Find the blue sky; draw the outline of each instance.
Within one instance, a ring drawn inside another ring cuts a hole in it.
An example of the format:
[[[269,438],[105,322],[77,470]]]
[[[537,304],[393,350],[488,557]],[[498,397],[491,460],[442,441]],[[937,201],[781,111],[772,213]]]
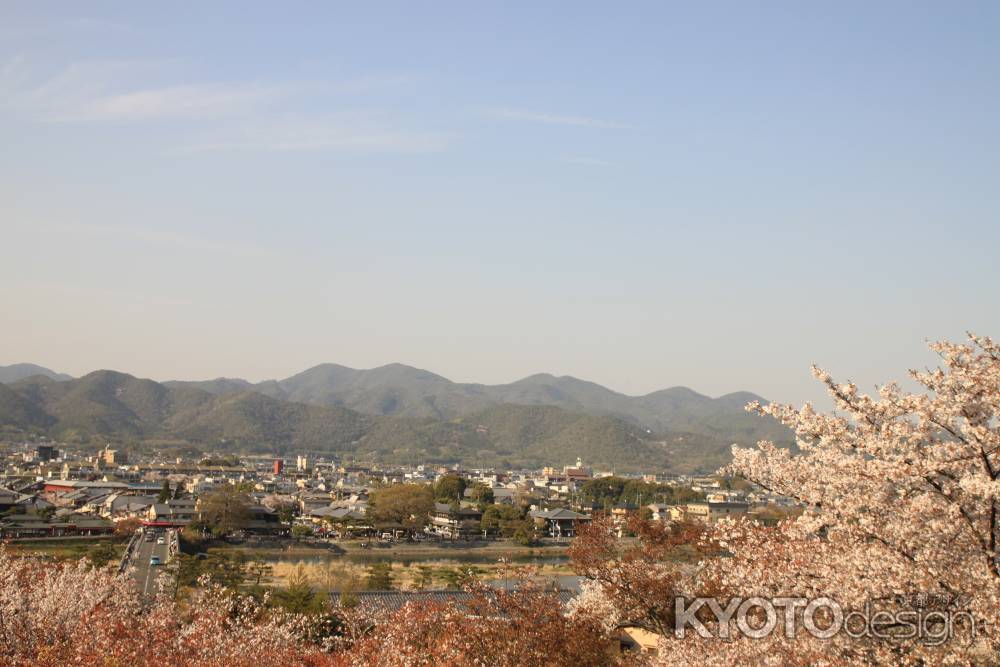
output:
[[[1000,336],[1000,156],[1000,7],[994,3],[396,3],[87,3],[14,2],[0,8],[0,190],[4,244],[0,251],[0,363],[31,361],[76,374],[107,366],[154,378],[281,377],[326,360],[363,368],[400,360],[462,381],[505,382],[540,370],[587,378],[631,394],[681,384],[715,395],[744,388],[789,403],[818,398],[810,362],[869,387],[931,361],[923,341],[975,331]]]

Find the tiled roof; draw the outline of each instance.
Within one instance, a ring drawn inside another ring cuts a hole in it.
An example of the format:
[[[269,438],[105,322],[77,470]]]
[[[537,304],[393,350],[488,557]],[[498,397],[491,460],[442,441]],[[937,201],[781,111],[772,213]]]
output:
[[[130,485],[120,482],[88,481],[82,480],[51,480],[44,483],[55,486],[70,487],[79,489],[88,488],[110,489],[117,488],[128,488]]]
[[[563,508],[559,508],[551,510],[538,510],[530,512],[529,515],[534,518],[561,520],[585,520],[590,519],[590,515],[581,514],[571,510]]]

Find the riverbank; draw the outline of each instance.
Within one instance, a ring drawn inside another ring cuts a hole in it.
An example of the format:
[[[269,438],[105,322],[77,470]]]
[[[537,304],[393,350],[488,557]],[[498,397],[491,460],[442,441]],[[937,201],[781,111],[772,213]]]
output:
[[[263,561],[270,569],[264,581],[269,585],[282,587],[295,572],[305,575],[321,590],[342,590],[360,588],[369,568],[376,563],[388,565],[391,569],[395,587],[406,589],[426,587],[436,588],[452,586],[465,575],[484,580],[525,577],[540,583],[550,582],[572,574],[565,544],[527,547],[512,541],[401,543],[366,546],[361,540],[329,543],[293,543],[282,546],[271,546],[220,544],[207,547],[208,552],[240,553],[245,559]]]
[[[115,558],[120,558],[125,548],[127,541],[115,536],[91,536],[81,537],[72,537],[18,539],[3,541],[4,547],[9,554],[20,556],[40,556],[57,560],[76,560],[86,556],[94,556],[97,548],[106,545],[108,549],[107,554],[100,555]]]
[[[293,542],[286,544],[212,544],[210,550],[239,551],[248,557],[268,560],[278,558],[342,557],[378,561],[382,560],[475,559],[498,559],[565,558],[566,544],[542,544],[535,546],[524,546],[510,540],[471,542],[428,542],[370,543],[353,540],[331,542]]]

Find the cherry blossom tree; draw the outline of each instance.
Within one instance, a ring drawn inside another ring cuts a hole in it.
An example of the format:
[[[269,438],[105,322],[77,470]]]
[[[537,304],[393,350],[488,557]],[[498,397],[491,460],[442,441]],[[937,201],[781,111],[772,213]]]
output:
[[[180,667],[308,667],[433,665],[460,666],[475,664],[508,667],[527,665],[594,667],[616,663],[616,644],[591,616],[568,617],[558,597],[527,585],[518,591],[497,590],[478,584],[470,587],[471,598],[447,604],[408,604],[394,614],[366,616],[359,610],[342,610],[335,639],[331,639],[329,628],[314,626],[328,619],[288,613],[249,596],[211,584],[206,577],[179,603],[165,589],[152,600],[143,600],[130,578],[115,575],[114,568],[95,568],[86,559],[73,563],[52,563],[33,558],[13,557],[0,548],[0,664],[17,667],[101,664],[111,667],[148,667],[167,664]]]
[[[356,614],[351,618],[348,645],[336,658],[338,665],[374,667],[407,667],[415,665],[454,667],[477,665],[496,667],[546,666],[559,667],[603,667],[617,663],[617,646],[592,616],[569,616],[556,595],[525,585],[514,591],[501,590],[479,584],[468,587],[471,597],[460,602],[438,603],[408,603],[395,613],[367,617]]]
[[[756,449],[734,448],[734,461],[724,472],[742,476],[765,489],[798,500],[808,508],[802,516],[769,529],[745,520],[720,523],[714,535],[732,556],[706,561],[692,587],[712,587],[729,596],[833,598],[846,614],[879,605],[891,612],[905,610],[960,615],[954,638],[938,643],[921,636],[904,637],[903,628],[887,618],[877,637],[854,624],[855,638],[843,631],[825,640],[801,631],[792,640],[779,630],[762,639],[731,637],[727,642],[689,632],[683,641],[665,637],[661,654],[664,664],[994,664],[1000,660],[1000,639],[995,628],[1000,620],[1000,567],[997,546],[1000,530],[1000,438],[996,416],[1000,407],[1000,348],[990,339],[970,335],[967,344],[935,343],[930,346],[940,357],[940,367],[909,373],[922,392],[909,393],[893,382],[879,388],[875,396],[862,394],[854,383],[837,383],[826,372],[814,367],[814,375],[825,384],[837,407],[833,414],[820,414],[809,404],[797,409],[790,406],[750,404],[747,409],[776,418],[795,432],[798,453],[761,441]]]
[[[289,665],[325,665],[332,658],[319,647],[302,641],[309,629],[307,618],[269,609],[247,596],[233,595],[217,587],[201,587],[184,606],[177,605],[165,591],[151,601],[143,600],[130,579],[114,575],[113,568],[94,568],[86,559],[73,563],[49,563],[33,558],[13,557],[0,548],[0,665],[57,667],[70,664],[140,667],[158,665],[275,667]]]
[[[714,549],[705,538],[705,527],[701,524],[645,521],[635,514],[627,517],[623,526],[610,518],[599,519],[580,528],[577,537],[567,550],[575,571],[585,578],[584,589],[569,605],[573,616],[594,617],[609,631],[625,627],[637,627],[661,635],[672,633],[674,628],[675,598],[690,590],[683,582],[690,581],[696,571],[694,564]],[[623,529],[635,537],[626,539],[618,537]]]

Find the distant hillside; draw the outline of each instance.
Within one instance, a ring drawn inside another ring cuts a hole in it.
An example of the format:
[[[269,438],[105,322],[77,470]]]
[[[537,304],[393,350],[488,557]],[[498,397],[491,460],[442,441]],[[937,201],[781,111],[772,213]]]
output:
[[[169,386],[114,371],[96,371],[76,380],[57,382],[41,377],[29,378],[0,389],[0,423],[43,428],[57,437],[83,439],[97,436],[128,441],[170,436],[213,447],[267,447],[282,448],[294,445],[301,448],[337,450],[361,436],[372,418],[342,408],[315,406],[282,401],[251,392],[217,395],[189,386]]]
[[[38,404],[14,390],[4,384],[0,384],[0,425],[23,430],[46,430],[56,421],[42,409]]]
[[[245,380],[230,378],[216,378],[216,379],[204,381],[171,381],[163,383],[165,386],[173,388],[185,388],[183,387],[196,388],[214,394],[223,394],[238,393],[250,390],[254,390],[255,385]]]
[[[227,449],[248,448],[282,452],[288,449],[320,450],[333,453],[351,451],[354,442],[363,437],[373,422],[371,417],[334,406],[316,406],[278,400],[253,392],[244,392],[239,394],[219,396],[169,417],[164,424],[165,429],[175,435],[193,441]]]
[[[36,376],[8,385],[12,389],[51,419],[50,431],[58,435],[89,437],[98,435],[123,438],[139,438],[158,434],[164,430],[164,423],[172,415],[215,400],[213,395],[196,388],[169,388],[156,382],[113,371],[96,371],[78,379],[59,382]]]
[[[254,385],[242,380],[214,380],[205,382],[167,383],[176,386],[193,386],[218,394],[246,391],[249,387],[271,397],[318,405],[337,405],[371,415],[400,416],[448,420],[465,417],[494,406],[506,404],[558,407],[568,411],[598,416],[616,416],[653,432],[681,432],[746,444],[762,439],[790,441],[790,433],[775,421],[750,414],[743,409],[752,400],[767,401],[749,392],[737,392],[713,399],[683,387],[676,387],[641,396],[628,396],[594,383],[567,376],[537,374],[506,385],[488,385],[456,383],[436,374],[399,363],[368,370],[358,370],[334,364],[322,364],[283,380],[272,380]]]
[[[44,367],[29,363],[20,363],[6,366],[0,366],[0,384],[7,384],[16,382],[22,379],[34,376],[42,376],[57,380],[67,380],[72,379],[71,376],[61,373],[56,372]]]
[[[463,461],[480,466],[535,466],[572,464],[579,456],[592,465],[621,469],[666,469],[672,467],[663,446],[649,438],[641,429],[618,418],[571,413],[553,406],[500,405],[457,420],[444,422],[427,419],[401,418],[381,418],[357,445],[356,456],[375,455],[382,460],[405,462],[420,460],[431,462]]]
[[[729,441],[693,433],[673,432],[651,433],[639,424],[616,416],[585,414],[550,405],[495,404],[450,420],[365,414],[339,405],[317,405],[279,399],[254,391],[213,394],[191,383],[163,384],[112,371],[97,371],[78,379],[59,382],[37,375],[0,388],[0,428],[48,434],[69,441],[107,440],[141,447],[142,441],[165,439],[188,442],[205,449],[272,452],[301,451],[326,452],[339,457],[400,463],[458,463],[483,466],[520,466],[565,465],[580,457],[592,465],[620,470],[712,471],[727,460]],[[430,374],[422,380],[431,385],[441,381]],[[371,377],[355,379],[358,387]]]
[[[462,424],[495,443],[498,455],[529,462],[537,467],[554,460],[562,464],[572,464],[578,456],[590,464],[621,469],[625,463],[633,468],[650,467],[665,469],[672,467],[665,450],[640,427],[616,417],[575,413],[553,406],[528,406],[507,404],[493,407],[462,419]]]

